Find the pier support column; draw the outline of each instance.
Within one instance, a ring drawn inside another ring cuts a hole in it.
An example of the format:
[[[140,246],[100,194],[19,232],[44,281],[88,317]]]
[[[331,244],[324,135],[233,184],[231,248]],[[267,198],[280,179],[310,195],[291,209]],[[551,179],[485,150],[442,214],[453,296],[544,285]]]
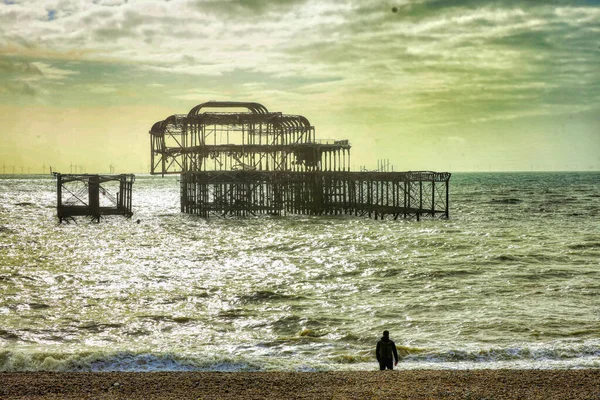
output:
[[[96,174],[95,176],[90,176],[88,183],[88,193],[89,215],[90,215],[99,222],[100,218],[99,192],[99,178]]]
[[[445,215],[446,218],[449,218],[449,180],[447,180],[446,183],[446,193]]]

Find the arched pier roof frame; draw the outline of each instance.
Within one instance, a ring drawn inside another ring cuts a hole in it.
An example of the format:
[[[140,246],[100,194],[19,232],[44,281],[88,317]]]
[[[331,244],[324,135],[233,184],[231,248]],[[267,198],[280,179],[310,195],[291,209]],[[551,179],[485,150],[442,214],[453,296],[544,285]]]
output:
[[[248,109],[250,113],[257,114],[268,114],[269,112],[267,108],[263,105],[259,103],[251,102],[237,102],[215,101],[211,101],[199,104],[194,107],[189,111],[188,116],[190,118],[199,115],[202,108],[244,108]]]

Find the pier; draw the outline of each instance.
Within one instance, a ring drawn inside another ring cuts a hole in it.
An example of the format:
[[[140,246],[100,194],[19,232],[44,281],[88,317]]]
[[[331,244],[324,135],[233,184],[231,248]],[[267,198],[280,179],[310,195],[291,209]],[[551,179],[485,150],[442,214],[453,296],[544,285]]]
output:
[[[287,214],[332,215],[344,214],[370,217],[375,219],[394,218],[449,218],[449,182],[451,174],[447,172],[417,171],[400,172],[384,171],[350,171],[350,144],[348,140],[321,140],[316,138],[314,128],[304,116],[270,112],[262,104],[235,102],[207,102],[192,108],[188,114],[173,115],[155,124],[150,131],[151,141],[151,174],[180,174],[181,189],[180,194],[181,211],[207,218],[213,216],[283,215]]]
[[[57,215],[59,222],[73,220],[75,216],[88,216],[98,222],[103,216],[112,215],[122,215],[128,217],[132,217],[132,187],[136,177],[131,174],[108,175],[88,174],[65,174],[55,173],[57,184]]]

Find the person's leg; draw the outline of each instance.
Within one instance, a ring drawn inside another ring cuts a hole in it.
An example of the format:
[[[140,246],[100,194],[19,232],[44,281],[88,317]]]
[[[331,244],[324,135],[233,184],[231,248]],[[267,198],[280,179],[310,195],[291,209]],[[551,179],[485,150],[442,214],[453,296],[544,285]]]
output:
[[[387,359],[386,358],[385,363],[387,365],[385,365],[389,370],[393,370],[393,359],[391,358]]]
[[[381,359],[380,358],[379,363],[380,370],[385,370],[386,366],[386,361],[385,359]]]

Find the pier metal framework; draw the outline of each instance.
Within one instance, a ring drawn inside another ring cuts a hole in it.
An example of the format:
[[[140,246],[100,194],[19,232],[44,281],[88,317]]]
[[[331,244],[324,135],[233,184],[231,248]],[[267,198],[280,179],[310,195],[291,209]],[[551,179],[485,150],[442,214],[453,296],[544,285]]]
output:
[[[269,112],[263,105],[256,103],[211,101],[197,105],[186,115],[173,115],[155,124],[151,130],[151,174],[181,174],[181,211],[203,217],[294,214],[325,215],[346,214],[365,216],[377,219],[390,218],[449,218],[449,187],[450,173],[426,171],[392,172],[388,171],[350,171],[350,145],[348,140],[320,140],[315,137],[315,129],[304,116]]]
[[[88,174],[66,174],[54,173],[57,180],[57,215],[59,222],[71,220],[76,216],[88,216],[97,221],[103,216],[110,215],[122,215],[128,217],[132,217],[132,187],[136,177],[131,174],[108,175]]]

